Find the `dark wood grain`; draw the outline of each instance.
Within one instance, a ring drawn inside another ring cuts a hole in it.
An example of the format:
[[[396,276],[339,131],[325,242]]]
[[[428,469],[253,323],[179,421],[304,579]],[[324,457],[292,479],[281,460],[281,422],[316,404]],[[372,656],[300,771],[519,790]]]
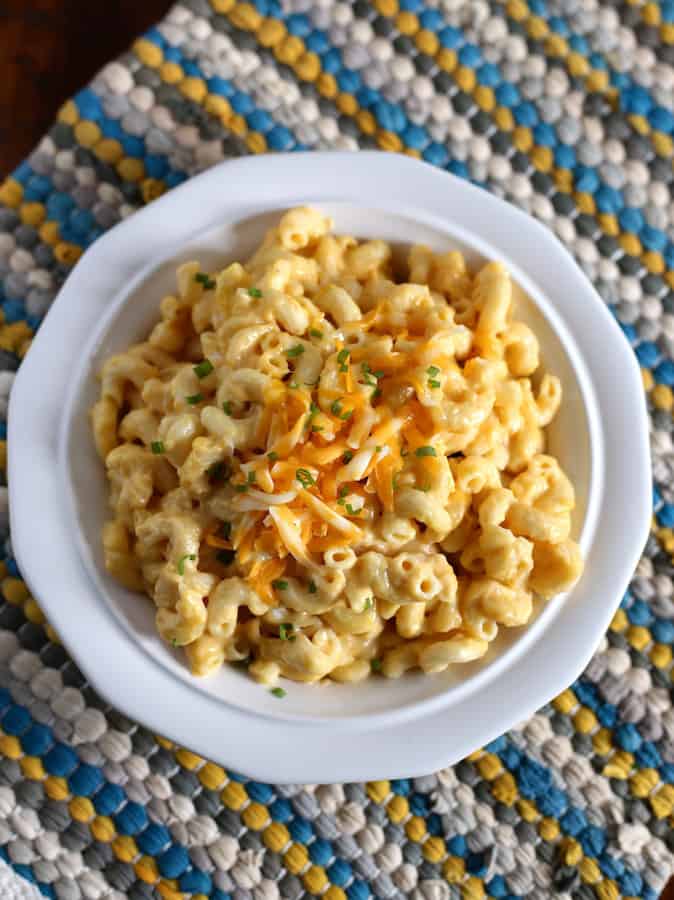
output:
[[[99,0],[0,0],[0,175],[4,176],[21,161],[48,128],[62,102],[91,79],[97,70],[124,50],[137,35],[163,16],[170,7],[170,0],[117,0],[113,3],[104,3]]]
[[[26,156],[49,126],[62,102],[91,79],[97,70],[124,50],[137,35],[163,16],[170,7],[168,0],[117,0],[114,4],[96,0],[0,0],[0,176],[4,176]],[[662,895],[662,900],[674,900],[674,879]]]

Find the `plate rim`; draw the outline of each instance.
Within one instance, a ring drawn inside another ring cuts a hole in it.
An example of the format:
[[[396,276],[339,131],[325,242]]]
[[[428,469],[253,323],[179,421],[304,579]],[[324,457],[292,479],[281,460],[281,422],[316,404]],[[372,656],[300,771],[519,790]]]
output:
[[[614,573],[614,593],[621,595],[631,575],[646,537],[650,521],[650,473],[646,411],[637,362],[614,320],[569,253],[546,228],[518,209],[460,179],[404,156],[368,152],[356,153],[325,153],[282,154],[271,157],[249,157],[227,161],[197,176],[130,217],[104,235],[85,253],[64,284],[17,375],[10,400],[9,430],[10,510],[13,546],[23,577],[57,627],[66,620],[57,599],[59,588],[67,589],[69,581],[56,578],[29,558],[33,536],[26,497],[30,455],[18,451],[22,428],[27,430],[22,440],[32,440],[37,448],[53,447],[50,419],[31,413],[39,364],[51,357],[51,334],[59,329],[68,333],[68,304],[79,291],[95,266],[117,252],[117,245],[132,244],[132,234],[141,242],[146,225],[161,228],[163,217],[185,205],[196,207],[203,222],[195,227],[195,219],[187,216],[179,231],[182,240],[189,240],[222,222],[220,215],[210,219],[210,207],[199,209],[198,196],[211,196],[211,186],[236,177],[235,168],[239,169],[237,186],[265,182],[264,166],[268,168],[267,176],[274,184],[281,181],[278,176],[285,167],[285,184],[295,183],[290,193],[294,197],[317,193],[302,187],[312,178],[320,188],[326,167],[341,175],[341,191],[337,197],[328,189],[318,190],[315,202],[343,201],[346,183],[361,205],[374,202],[385,181],[399,203],[412,203],[417,207],[420,193],[432,200],[433,192],[467,198],[478,207],[496,209],[503,223],[509,218],[522,234],[528,233],[539,242],[582,292],[594,319],[602,325],[602,350],[605,362],[610,365],[612,353],[624,364],[621,371],[612,372],[613,389],[623,383],[622,412],[632,406],[632,421],[641,423],[627,435],[628,453],[622,448],[622,455],[645,462],[647,477],[643,475],[644,465],[637,466],[638,475],[631,486],[633,508],[629,541],[624,530],[620,532],[625,546],[621,558],[620,574]],[[226,747],[221,753],[206,730],[193,727],[190,736],[178,735],[170,718],[168,706],[150,706],[127,689],[116,693],[110,670],[104,674],[87,656],[80,637],[63,628],[64,644],[96,690],[114,705],[156,730],[196,749],[204,755],[267,781],[307,780],[312,781],[340,781],[379,777],[387,766],[391,776],[413,768],[404,753],[379,755],[375,768],[364,765],[361,754],[330,760],[331,775],[326,778],[325,752],[316,755],[313,767],[303,760],[297,765],[292,751],[283,753],[282,760],[271,762],[258,757],[252,762],[249,752],[253,731],[292,731],[298,747],[304,748],[310,733],[314,738],[336,729],[352,736],[357,732],[362,744],[376,726],[381,737],[413,719],[417,727],[430,728],[436,736],[433,750],[429,747],[421,754],[424,761],[416,774],[448,763],[448,755],[453,760],[511,727],[525,715],[522,709],[533,704],[531,712],[572,681],[586,665],[609,622],[620,596],[616,596],[588,623],[582,650],[577,647],[574,665],[548,667],[543,676],[538,672],[530,696],[514,704],[517,710],[509,713],[500,708],[491,725],[470,725],[449,751],[439,739],[443,732],[441,718],[448,711],[445,704],[409,717],[384,715],[388,722],[380,722],[378,714],[352,723],[345,719],[324,721],[319,724],[283,717],[263,718],[253,729],[250,722],[260,714],[247,714],[239,708],[223,706],[220,700],[202,692],[197,692],[187,683],[173,679],[172,694],[188,692],[192,704],[197,693],[204,710],[212,704],[219,712],[219,718],[241,719],[240,726],[250,729],[251,736],[233,760]],[[106,603],[106,615],[131,646],[126,650],[142,657],[133,664],[157,663],[129,638]],[[473,246],[486,243],[483,236],[463,227],[462,220],[441,216],[452,230],[462,232]],[[480,702],[484,690],[478,686],[467,698],[459,699],[452,709]],[[133,275],[125,274],[122,283],[128,291],[131,278],[142,279],[147,266],[135,266]],[[596,437],[604,458],[608,423],[601,422]],[[267,207],[280,206],[299,201],[271,195]],[[512,262],[512,252],[503,253],[493,238],[487,241],[508,262]],[[105,302],[103,318],[108,319],[107,303],[114,303],[120,292],[119,286]],[[156,267],[167,254],[152,256],[150,267]],[[513,663],[521,679],[522,658]],[[517,262],[516,266],[528,279],[528,269]],[[59,523],[59,513],[52,510],[52,522]],[[97,321],[96,332],[102,333],[103,323]],[[166,676],[155,673],[153,680],[161,681]],[[227,200],[218,201],[218,208],[226,208]],[[415,741],[414,754],[419,757],[420,747]],[[280,736],[267,734],[266,743]],[[596,389],[595,379],[589,378],[591,389]],[[370,170],[376,159],[375,179]],[[525,660],[524,668],[532,668],[530,660]],[[515,674],[511,666],[504,678]],[[593,369],[588,364],[586,373],[591,377]],[[426,706],[430,701],[422,701],[418,706]],[[285,734],[286,744],[292,735]]]

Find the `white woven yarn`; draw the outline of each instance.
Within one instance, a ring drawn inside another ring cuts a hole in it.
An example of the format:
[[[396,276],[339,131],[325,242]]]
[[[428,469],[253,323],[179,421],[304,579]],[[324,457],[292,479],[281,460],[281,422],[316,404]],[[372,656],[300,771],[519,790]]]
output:
[[[42,896],[37,888],[16,874],[4,861],[0,860],[0,897],[4,900],[41,900]]]

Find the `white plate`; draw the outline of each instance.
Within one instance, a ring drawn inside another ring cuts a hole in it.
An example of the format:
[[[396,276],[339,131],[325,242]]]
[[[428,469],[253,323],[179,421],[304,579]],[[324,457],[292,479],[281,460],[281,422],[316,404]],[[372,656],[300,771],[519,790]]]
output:
[[[323,153],[252,157],[225,163],[187,182],[114,228],[87,251],[64,285],[17,376],[12,392],[9,419],[10,511],[14,552],[26,581],[86,677],[101,694],[132,718],[217,762],[268,782],[329,782],[418,775],[448,765],[525,718],[578,677],[601,638],[626,587],[647,536],[650,519],[650,471],[645,404],[636,360],[609,312],[567,252],[547,230],[515,208],[462,181],[407,157],[375,153]],[[247,256],[282,210],[303,203],[315,204],[333,216],[337,232],[384,238],[402,247],[420,241],[439,249],[461,248],[471,260],[503,259],[518,283],[517,315],[532,324],[541,342],[544,366],[561,377],[564,389],[563,407],[550,432],[550,445],[577,486],[579,502],[574,526],[586,558],[586,573],[573,591],[546,604],[527,628],[506,630],[484,660],[432,677],[414,674],[397,681],[374,679],[360,685],[289,686],[282,701],[231,666],[207,681],[191,677],[180,654],[158,640],[151,603],[113,583],[103,569],[99,530],[108,513],[104,472],[94,452],[87,413],[98,390],[93,376],[102,358],[144,336],[157,315],[160,298],[173,288],[176,264],[195,257],[207,268]]]

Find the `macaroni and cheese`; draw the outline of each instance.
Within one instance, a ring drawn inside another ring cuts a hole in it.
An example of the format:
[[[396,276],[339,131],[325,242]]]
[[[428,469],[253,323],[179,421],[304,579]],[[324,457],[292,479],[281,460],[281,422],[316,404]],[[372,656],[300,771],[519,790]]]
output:
[[[249,260],[207,273],[194,261],[178,268],[176,293],[160,301],[161,318],[146,340],[104,362],[100,396],[92,412],[96,446],[107,470],[113,515],[102,533],[107,570],[130,589],[145,592],[154,600],[158,633],[171,645],[183,648],[194,674],[209,675],[226,662],[245,663],[258,681],[273,686],[280,676],[299,681],[358,681],[373,671],[395,678],[415,666],[430,674],[483,656],[500,628],[525,625],[536,602],[569,588],[582,573],[582,555],[569,535],[575,491],[554,457],[545,453],[545,430],[561,403],[561,386],[554,374],[539,376],[539,342],[526,324],[511,319],[511,281],[505,267],[493,261],[473,274],[457,250],[438,255],[425,246],[413,246],[401,281],[388,243],[331,234],[331,221],[315,209],[299,208],[286,212]]]

